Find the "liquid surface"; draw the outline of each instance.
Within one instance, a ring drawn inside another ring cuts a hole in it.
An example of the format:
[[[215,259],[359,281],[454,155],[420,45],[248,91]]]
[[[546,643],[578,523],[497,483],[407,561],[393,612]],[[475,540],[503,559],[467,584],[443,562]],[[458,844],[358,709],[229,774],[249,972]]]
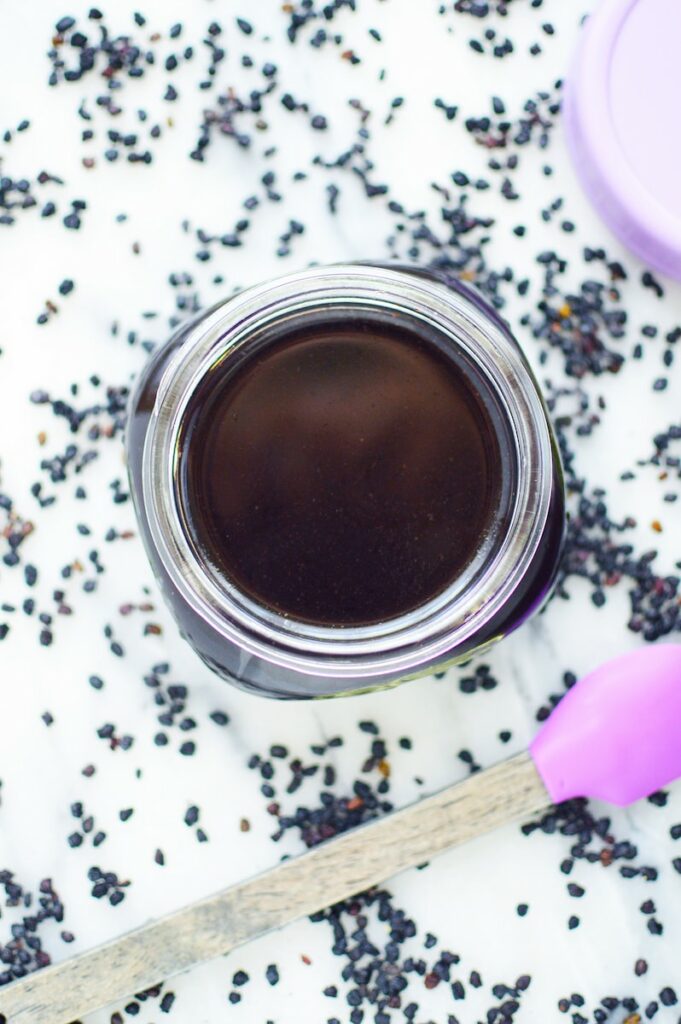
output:
[[[368,624],[399,616],[427,602],[448,587],[473,559],[487,533],[500,499],[501,479],[499,443],[483,402],[468,376],[432,343],[390,326],[349,321],[273,343],[230,374],[217,368],[197,393],[187,413],[180,467],[181,492],[188,531],[195,545],[217,570],[256,602],[310,624],[342,626]]]

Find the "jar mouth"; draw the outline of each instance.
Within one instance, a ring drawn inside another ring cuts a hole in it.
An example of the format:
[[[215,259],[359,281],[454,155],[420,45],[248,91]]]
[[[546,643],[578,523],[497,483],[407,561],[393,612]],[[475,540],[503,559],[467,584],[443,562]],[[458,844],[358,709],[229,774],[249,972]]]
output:
[[[473,363],[425,320],[388,310],[367,308],[344,298],[321,306],[311,303],[253,332],[235,349],[219,352],[186,406],[176,451],[175,499],[188,543],[218,587],[259,617],[265,608],[285,632],[292,622],[319,638],[378,636],[438,610],[474,584],[499,546],[511,519],[517,476],[516,453],[495,391]],[[285,389],[258,395],[243,403],[243,389],[261,377],[268,358],[288,366]],[[419,382],[429,410],[415,413],[412,404],[417,392],[410,387],[417,352],[430,374]],[[427,556],[444,515],[450,517],[458,510],[437,556]],[[450,418],[433,429],[438,401],[434,367],[448,390],[439,403]],[[406,449],[429,438],[420,458]],[[461,433],[461,424],[473,421],[478,434]],[[455,452],[468,459],[465,472],[453,461]],[[418,495],[429,489],[431,498],[421,508]],[[366,364],[367,357],[380,361],[381,373]],[[475,503],[464,500],[474,479]],[[340,377],[341,397],[330,390]],[[295,428],[296,414],[305,422],[301,431]],[[463,552],[455,545],[467,536]],[[389,358],[400,360],[398,373]]]
[[[359,265],[338,265],[304,271],[246,290],[226,302],[200,321],[167,366],[159,387],[144,446],[143,487],[151,536],[172,582],[190,606],[223,637],[251,655],[305,673],[344,678],[404,674],[455,649],[490,623],[523,579],[537,549],[547,517],[551,492],[551,442],[541,398],[518,347],[495,319],[486,316],[476,302],[436,281],[397,269]],[[227,358],[245,360],[274,328],[328,313],[340,316],[359,312],[371,315],[390,315],[436,332],[465,360],[494,398],[499,424],[511,456],[495,525],[465,569],[443,591],[412,611],[368,625],[320,626],[296,619],[256,602],[207,562],[189,529],[179,481],[187,410],[202,381]]]

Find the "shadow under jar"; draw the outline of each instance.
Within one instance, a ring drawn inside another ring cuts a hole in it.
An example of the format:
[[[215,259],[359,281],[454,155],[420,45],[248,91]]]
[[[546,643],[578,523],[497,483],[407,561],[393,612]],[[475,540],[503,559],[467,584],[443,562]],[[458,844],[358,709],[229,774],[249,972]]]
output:
[[[564,533],[564,499],[560,461],[540,393],[523,354],[503,321],[477,294],[443,272],[402,265],[354,264],[315,268],[243,291],[185,324],[150,360],[132,397],[126,444],[132,492],[145,546],[159,584],[184,636],[213,671],[252,692],[280,698],[324,697],[378,688],[430,673],[468,658],[515,628],[544,603],[555,580]]]

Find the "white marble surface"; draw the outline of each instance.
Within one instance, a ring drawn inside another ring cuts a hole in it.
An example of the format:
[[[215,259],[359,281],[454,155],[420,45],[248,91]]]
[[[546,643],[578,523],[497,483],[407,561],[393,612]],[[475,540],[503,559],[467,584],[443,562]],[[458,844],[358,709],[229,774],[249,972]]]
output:
[[[111,480],[126,481],[121,438],[90,443],[28,397],[37,388],[64,399],[77,382],[80,406],[97,399],[91,373],[112,385],[128,384],[145,360],[139,340],[163,341],[176,305],[168,274],[190,272],[202,304],[247,284],[306,263],[385,255],[396,221],[381,196],[369,201],[354,173],[311,167],[315,153],[332,159],[354,140],[358,117],[347,101],[357,96],[370,110],[372,181],[384,182],[410,210],[425,209],[438,231],[441,200],[430,183],[448,185],[453,169],[491,178],[494,188],[470,197],[471,209],[496,219],[487,249],[490,266],[511,265],[533,282],[524,299],[508,287],[506,314],[536,365],[540,347],[518,321],[539,302],[537,252],[554,247],[571,261],[566,277],[574,285],[588,273],[579,255],[584,244],[605,246],[632,271],[622,293],[630,324],[618,348],[630,355],[645,322],[668,330],[681,320],[681,291],[667,282],[664,301],[638,285],[641,269],[598,223],[578,188],[558,123],[547,152],[526,146],[514,178],[522,199],[511,204],[498,196],[499,176],[485,170],[488,152],[474,143],[462,125],[467,116],[489,113],[491,94],[501,95],[514,117],[525,99],[563,75],[588,1],[545,0],[540,11],[514,0],[508,17],[478,21],[426,0],[358,0],[359,12],[342,11],[330,26],[345,41],[314,50],[307,27],[294,47],[285,39],[286,16],[276,0],[144,0],[142,39],[159,30],[161,55],[193,42],[197,54],[171,77],[181,98],[163,103],[168,75],[160,64],[119,92],[125,111],[115,120],[93,104],[104,88],[100,76],[49,89],[47,51],[55,22],[62,14],[86,15],[88,3],[37,0],[5,9],[0,44],[0,130],[32,123],[0,148],[3,173],[32,178],[44,168],[65,180],[36,193],[58,201],[59,215],[47,220],[31,209],[0,230],[0,489],[36,527],[21,549],[22,561],[39,567],[39,581],[29,593],[21,567],[0,566],[0,599],[20,609],[0,615],[11,627],[0,648],[0,863],[29,891],[50,876],[66,907],[64,924],[41,928],[43,946],[56,961],[274,863],[303,847],[292,831],[276,846],[270,838],[276,824],[246,759],[278,742],[309,764],[309,745],[340,734],[346,743],[321,759],[336,767],[335,794],[350,794],[372,739],[357,728],[359,720],[375,720],[388,744],[392,800],[397,806],[464,775],[463,748],[484,766],[524,747],[537,727],[535,712],[561,685],[566,668],[578,673],[642,641],[627,630],[627,583],[612,589],[606,607],[596,611],[585,583],[569,580],[570,601],[553,600],[546,612],[484,658],[501,685],[466,697],[458,688],[461,669],[387,693],[319,704],[276,704],[243,695],[212,676],[180,639],[155,587],[138,538],[105,542],[106,530],[136,531],[131,504],[112,502]],[[394,900],[419,926],[409,948],[421,956],[426,931],[462,958],[452,975],[466,985],[466,1000],[454,1001],[448,984],[429,990],[413,975],[405,1002],[418,1001],[417,1023],[486,1020],[494,984],[533,976],[515,1018],[521,1024],[592,1015],[603,996],[635,997],[644,1008],[666,985],[681,988],[681,877],[670,864],[681,852],[668,830],[681,819],[681,790],[674,788],[664,808],[647,803],[612,814],[612,833],[638,845],[636,862],[658,868],[658,882],[621,878],[617,867],[577,861],[569,880],[558,869],[573,841],[559,834],[525,837],[513,826],[389,883]],[[168,1019],[151,998],[135,1018],[142,1024],[235,1021],[288,1024],[350,1019],[341,960],[332,955],[329,926],[305,921],[171,982],[176,999]],[[665,343],[646,339],[643,360],[626,362],[620,375],[586,379],[585,390],[608,401],[599,429],[577,443],[578,472],[607,489],[613,517],[637,516],[631,539],[638,552],[657,547],[660,571],[671,573],[679,552],[679,506],[661,500],[679,481],[660,482],[650,465],[625,484],[618,476],[651,454],[651,437],[679,417],[681,379],[673,366],[666,392],[652,392]],[[241,53],[278,64],[278,89],[248,150],[216,137],[201,164],[189,159],[203,108],[228,85],[243,91],[261,83],[259,72],[241,67]],[[199,725],[190,735],[172,725],[167,747],[154,746],[158,709],[142,676],[162,660],[172,665],[167,680],[189,686],[187,712]],[[135,131],[140,106],[164,126],[151,166],[104,161],[107,128]],[[240,249],[212,246],[212,261],[197,262],[196,227],[219,234],[233,230],[248,195],[264,193],[259,179],[271,167],[284,200],[259,206]],[[97,460],[55,485],[39,464],[72,442],[98,450]],[[196,89],[208,60],[201,40],[211,19],[221,22],[227,54],[211,93]],[[87,872],[94,864],[131,882],[119,907],[91,897]],[[500,61],[471,51],[467,41],[491,26],[516,41],[516,52]],[[107,839],[71,849],[66,838],[78,824],[68,808],[80,800]],[[277,97],[286,90],[329,118],[328,132],[311,131],[305,114],[282,111]],[[55,615],[53,644],[40,647],[38,611],[55,612],[53,590],[62,588],[73,615]],[[277,795],[286,811],[317,804],[321,781],[317,775],[294,796]],[[87,200],[81,230],[69,231],[60,223],[72,197]],[[107,722],[135,738],[130,750],[114,749],[96,731]],[[130,7],[120,0],[105,12],[112,31],[130,31]],[[284,259],[275,251],[291,217],[306,225]],[[665,933],[651,936],[639,905],[652,898]],[[95,547],[105,568],[93,593],[82,592]],[[209,841],[201,844],[182,818],[194,803]],[[238,968],[252,977],[235,1007],[227,1001]],[[554,350],[539,374],[564,383],[561,358]],[[6,942],[18,910],[0,907],[0,942]],[[58,500],[42,509],[30,491],[36,479]],[[576,991],[586,1000],[563,1018],[556,1004]],[[539,212],[559,195],[566,205],[548,225]],[[461,108],[451,123],[432,104],[436,96]],[[341,187],[336,217],[327,210],[326,185]],[[45,325],[35,323],[48,297],[60,307]],[[103,630],[108,623],[126,652],[114,657]],[[217,708],[229,712],[231,724],[220,729],[207,716]],[[60,569],[78,559],[86,569],[64,582]],[[235,25],[235,15],[251,18],[255,32],[246,38]],[[147,601],[154,611],[120,614],[121,605]],[[271,988],[263,970],[276,961],[282,980]],[[395,96],[405,97],[392,125],[383,125]],[[56,290],[64,277],[75,280],[75,290],[63,299]],[[656,1019],[676,1022],[681,1009],[661,1007]],[[183,758],[177,748],[191,735],[197,754]],[[115,1007],[87,1017],[87,1024],[107,1023]],[[568,880],[587,889],[582,900],[567,895]],[[185,26],[175,45],[166,36],[176,20]],[[38,603],[31,618],[19,608],[27,595]],[[354,48],[363,61],[354,67],[339,54]],[[76,113],[83,98],[94,119],[86,124]],[[558,229],[563,216],[578,224],[571,236]],[[162,625],[162,635],[143,635],[146,621]],[[650,962],[647,975],[633,974],[639,957]],[[94,672],[106,681],[100,692],[87,684]],[[370,914],[370,931],[383,936],[386,928]],[[482,988],[468,985],[471,969],[482,974]],[[61,926],[76,935],[71,946],[59,939]],[[336,1000],[321,994],[332,983],[340,989]],[[531,58],[527,47],[537,40],[544,52]],[[95,140],[80,142],[83,128],[93,128]],[[410,752],[397,744],[404,734],[414,741]],[[311,171],[306,182],[290,179],[300,169]],[[524,239],[511,231],[519,222],[528,226]],[[130,806],[134,815],[123,823],[117,812]],[[574,931],[566,927],[572,913],[582,920]]]

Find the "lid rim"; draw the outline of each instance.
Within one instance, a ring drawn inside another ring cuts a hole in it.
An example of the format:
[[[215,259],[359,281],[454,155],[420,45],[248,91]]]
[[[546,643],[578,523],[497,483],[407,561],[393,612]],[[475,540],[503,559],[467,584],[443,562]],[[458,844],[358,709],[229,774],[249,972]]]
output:
[[[588,197],[604,221],[625,245],[652,267],[674,278],[681,279],[681,218],[674,211],[666,209],[634,171],[618,137],[609,109],[609,77],[612,54],[622,27],[631,10],[640,0],[603,0],[602,4],[589,19],[584,29],[571,70],[566,79],[563,99],[566,139],[577,175]]]

